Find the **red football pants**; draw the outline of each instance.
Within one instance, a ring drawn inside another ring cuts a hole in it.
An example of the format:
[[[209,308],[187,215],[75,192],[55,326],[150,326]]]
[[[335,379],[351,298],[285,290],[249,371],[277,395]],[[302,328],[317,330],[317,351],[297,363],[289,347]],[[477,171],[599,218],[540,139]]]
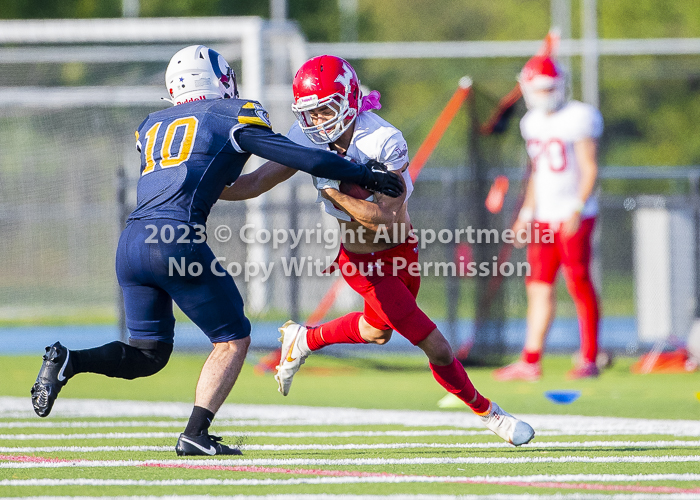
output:
[[[554,285],[559,267],[562,267],[567,287],[575,305],[579,322],[582,358],[586,361],[595,361],[598,348],[599,316],[600,316],[598,299],[590,277],[591,241],[595,218],[583,219],[577,232],[570,236],[565,236],[556,228],[546,223],[539,222],[539,238],[529,242],[527,249],[527,259],[532,272],[526,279],[526,284],[537,281]],[[543,242],[544,232],[553,230],[553,242]]]
[[[360,294],[365,302],[363,316],[369,325],[380,330],[393,329],[415,345],[423,340],[437,327],[418,306],[416,300],[420,285],[420,273],[410,269],[411,263],[418,262],[418,244],[406,242],[389,249],[369,254],[358,254],[346,251],[342,246],[337,262],[345,280],[351,288]]]

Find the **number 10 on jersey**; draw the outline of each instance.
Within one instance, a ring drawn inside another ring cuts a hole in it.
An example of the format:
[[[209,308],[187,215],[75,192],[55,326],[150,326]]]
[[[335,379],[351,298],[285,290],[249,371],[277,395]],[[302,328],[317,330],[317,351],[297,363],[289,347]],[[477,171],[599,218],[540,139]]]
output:
[[[146,132],[144,148],[145,167],[141,175],[145,175],[153,171],[158,164],[163,168],[175,167],[188,160],[192,152],[198,125],[197,117],[191,116],[177,119],[170,123],[165,130],[159,154],[155,151],[157,141],[163,122],[157,122]],[[179,144],[175,144],[177,131],[180,127],[184,128],[182,135],[179,138]],[[172,155],[173,146],[177,146],[177,153]]]

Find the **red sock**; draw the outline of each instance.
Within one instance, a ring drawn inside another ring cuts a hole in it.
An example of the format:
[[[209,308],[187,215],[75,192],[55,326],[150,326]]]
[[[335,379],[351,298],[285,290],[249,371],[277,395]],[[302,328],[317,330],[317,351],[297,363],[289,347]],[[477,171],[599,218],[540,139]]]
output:
[[[528,351],[524,350],[522,354],[522,360],[526,362],[527,363],[539,363],[541,358],[541,352],[537,351]]]
[[[451,364],[446,366],[441,366],[429,364],[434,377],[441,386],[467,404],[475,413],[481,414],[489,411],[490,401],[482,396],[475,388],[471,382],[464,368],[459,361],[455,358]]]
[[[313,328],[309,328],[307,332],[307,343],[311,352],[328,345],[342,343],[368,343],[361,336],[359,328],[359,320],[362,315],[360,312],[354,312],[346,315]]]

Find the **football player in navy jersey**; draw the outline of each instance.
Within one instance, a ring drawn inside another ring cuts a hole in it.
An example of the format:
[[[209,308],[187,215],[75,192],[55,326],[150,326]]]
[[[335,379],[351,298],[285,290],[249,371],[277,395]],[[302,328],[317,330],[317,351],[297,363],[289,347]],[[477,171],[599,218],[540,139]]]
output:
[[[137,148],[141,154],[141,174],[137,188],[137,208],[131,213],[119,241],[116,259],[116,273],[123,292],[129,343],[114,342],[92,349],[70,351],[58,342],[46,348],[43,364],[31,392],[34,411],[43,418],[48,415],[59,392],[69,379],[78,373],[91,372],[119,378],[131,379],[153,375],[166,365],[173,349],[174,331],[173,301],[211,340],[213,348],[202,369],[196,390],[194,408],[185,430],[180,436],[176,448],[177,455],[238,455],[241,450],[220,444],[220,438],[208,434],[209,425],[231,390],[240,371],[250,342],[250,323],[244,314],[242,298],[232,278],[223,269],[206,243],[205,224],[211,208],[227,185],[234,183],[251,154],[321,177],[353,182],[368,189],[396,197],[403,193],[403,184],[380,163],[356,164],[330,152],[302,147],[272,131],[267,113],[258,102],[238,98],[235,74],[221,55],[204,45],[183,48],[173,56],[166,71],[166,84],[174,107],[150,114],[136,131]]]

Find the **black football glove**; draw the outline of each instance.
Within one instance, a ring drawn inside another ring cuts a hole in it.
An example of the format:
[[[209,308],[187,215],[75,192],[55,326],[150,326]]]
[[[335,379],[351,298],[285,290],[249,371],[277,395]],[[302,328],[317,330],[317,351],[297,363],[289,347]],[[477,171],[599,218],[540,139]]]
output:
[[[366,189],[384,194],[394,198],[399,197],[404,191],[404,186],[400,177],[388,171],[385,165],[375,160],[370,159],[365,165],[367,169],[367,174],[364,181],[360,185]]]

